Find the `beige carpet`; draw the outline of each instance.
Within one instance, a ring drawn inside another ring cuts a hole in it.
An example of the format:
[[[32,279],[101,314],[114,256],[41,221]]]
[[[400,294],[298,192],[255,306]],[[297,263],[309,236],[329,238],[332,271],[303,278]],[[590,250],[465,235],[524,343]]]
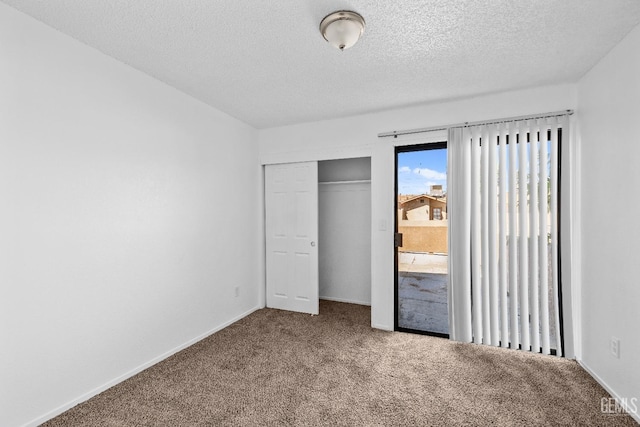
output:
[[[459,344],[438,338],[370,329],[370,311],[368,307],[322,301],[319,317],[268,309],[261,310],[48,422],[45,426],[126,426],[313,425],[417,425],[503,425],[507,426],[534,425],[585,425],[614,426],[637,425],[629,416],[603,415],[600,408],[600,398],[609,396],[576,362],[557,358],[469,344]]]

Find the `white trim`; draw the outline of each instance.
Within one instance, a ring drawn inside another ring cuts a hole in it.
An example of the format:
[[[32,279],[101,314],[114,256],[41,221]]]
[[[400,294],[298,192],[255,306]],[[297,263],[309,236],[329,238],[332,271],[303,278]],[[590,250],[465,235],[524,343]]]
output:
[[[444,142],[448,140],[448,129],[444,129],[435,131],[425,134],[416,134],[400,135],[397,137],[392,139],[394,148],[395,147],[413,145],[417,145],[433,143]]]
[[[258,308],[266,308],[266,228],[266,211],[265,196],[266,192],[265,187],[265,168],[262,164],[260,167],[259,181],[259,206],[261,206],[259,220],[259,231],[261,238],[261,244],[259,250],[259,261],[258,266],[259,270],[258,297]]]
[[[391,327],[385,324],[373,323],[371,325],[372,328],[387,331],[392,332],[394,331],[393,327]]]
[[[621,404],[625,410],[636,422],[640,424],[640,412],[629,412],[625,400],[623,399],[601,378],[591,369],[586,364],[583,360],[578,360],[579,365],[591,376],[614,398]]]
[[[573,343],[573,355],[578,360],[582,359],[582,299],[581,295],[582,287],[582,261],[581,224],[582,214],[581,163],[581,148],[579,142],[580,137],[577,133],[577,119],[574,115],[570,120],[570,143],[572,150],[571,154],[572,170],[572,209],[571,213],[572,221],[572,238],[571,247],[572,253],[571,272],[572,278],[571,283],[573,319],[572,325],[573,329],[572,333]]]
[[[354,304],[358,305],[371,306],[371,303],[362,301],[347,299],[349,298],[341,298],[325,296],[320,296],[319,299],[344,303]]]
[[[329,147],[310,150],[294,150],[275,153],[262,153],[260,156],[260,164],[262,165],[303,162],[345,159],[367,157],[372,157],[372,144],[350,147]]]
[[[36,427],[48,421],[81,403],[132,377],[146,369],[162,361],[167,358],[225,328],[260,309],[260,307],[255,307],[243,313],[197,337],[190,340],[142,364],[96,388],[82,395],[31,421],[24,424],[23,427]]]

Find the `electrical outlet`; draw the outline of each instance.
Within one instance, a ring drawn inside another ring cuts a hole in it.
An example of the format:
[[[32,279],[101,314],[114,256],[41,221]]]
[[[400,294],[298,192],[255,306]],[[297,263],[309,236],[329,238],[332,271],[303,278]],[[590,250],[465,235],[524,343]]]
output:
[[[236,286],[238,287],[235,287],[235,297],[239,297],[240,293],[240,287]]]
[[[620,340],[617,338],[612,336],[610,340],[610,351],[613,357],[620,359]]]

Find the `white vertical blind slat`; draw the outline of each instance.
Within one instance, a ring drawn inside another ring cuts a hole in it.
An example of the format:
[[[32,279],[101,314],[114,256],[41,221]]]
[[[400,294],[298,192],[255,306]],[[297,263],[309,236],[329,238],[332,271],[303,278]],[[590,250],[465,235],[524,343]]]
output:
[[[551,262],[552,276],[551,278],[552,284],[555,324],[556,352],[556,356],[562,356],[563,352],[560,339],[561,335],[560,322],[559,292],[558,259],[558,241],[559,237],[558,232],[558,174],[559,152],[558,137],[559,127],[557,124],[552,127],[551,141],[550,168],[550,209],[551,231]]]
[[[471,134],[471,143],[472,147],[471,158],[471,236],[472,254],[471,259],[472,281],[472,304],[473,342],[480,344],[483,342],[483,326],[482,315],[483,311],[482,300],[481,271],[481,212],[480,193],[481,159],[480,134],[479,128],[474,128]]]
[[[528,261],[528,222],[527,203],[528,205],[527,190],[528,160],[527,151],[527,136],[528,126],[524,126],[519,133],[518,140],[519,155],[518,172],[518,199],[519,221],[519,273],[518,284],[520,300],[521,350],[530,351],[530,345],[529,310]]]
[[[498,134],[496,126],[491,126],[489,131],[488,158],[487,184],[488,190],[487,196],[488,230],[488,239],[489,287],[490,318],[491,336],[491,345],[496,346],[500,346],[499,297],[498,256],[498,243],[497,239],[498,233],[497,203],[498,199],[497,190],[497,154],[498,146],[497,142]]]
[[[450,245],[448,260],[449,270],[448,299],[450,334],[451,339],[463,342],[472,342],[471,281],[471,273],[470,269],[471,261],[471,202],[471,146],[464,135],[469,133],[465,129],[457,128],[449,129],[448,152],[448,212],[447,219],[449,223],[448,232],[450,241],[460,242],[460,245]]]
[[[489,201],[487,196],[489,193],[489,164],[490,138],[488,130],[485,126],[482,132],[481,139],[481,236],[482,247],[481,254],[481,276],[483,309],[482,313],[483,321],[483,344],[492,344],[491,325],[491,313],[489,272],[490,268],[489,251],[490,246],[489,241]]]
[[[539,167],[539,183],[538,187],[539,193],[539,239],[540,309],[540,323],[541,345],[543,354],[550,354],[549,313],[549,305],[548,266],[549,262],[548,257],[548,223],[547,219],[548,213],[548,152],[548,131],[549,127],[545,125],[541,127],[539,149],[540,154]]]
[[[540,348],[540,344],[539,323],[540,319],[539,312],[539,264],[538,241],[539,228],[538,207],[538,160],[539,162],[538,135],[539,128],[536,123],[530,130],[529,134],[530,138],[529,147],[530,158],[529,196],[530,200],[529,205],[530,213],[529,226],[529,255],[530,269],[529,280],[530,302],[530,312],[531,316],[530,323],[532,352],[538,352]]]
[[[508,235],[507,222],[507,182],[508,178],[507,169],[507,140],[508,130],[503,126],[500,131],[499,136],[499,171],[498,175],[499,193],[499,223],[498,227],[499,233],[499,290],[500,340],[502,348],[509,346],[509,335],[508,331],[509,327],[508,296],[508,277],[507,240]]]
[[[509,155],[508,169],[509,181],[509,209],[508,213],[509,217],[509,290],[510,338],[510,348],[516,349],[520,346],[518,311],[519,310],[518,297],[518,248],[517,211],[517,147],[517,132],[514,124],[510,124],[508,147]]]

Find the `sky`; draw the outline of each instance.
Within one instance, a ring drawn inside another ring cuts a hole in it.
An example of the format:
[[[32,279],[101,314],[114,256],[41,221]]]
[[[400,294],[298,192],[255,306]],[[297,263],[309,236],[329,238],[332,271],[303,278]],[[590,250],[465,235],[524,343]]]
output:
[[[428,194],[431,185],[439,184],[443,186],[443,190],[446,191],[447,153],[447,149],[437,149],[433,150],[429,150],[398,153],[398,194]]]
[[[444,147],[443,149],[437,149],[398,153],[398,193],[402,195],[413,194],[429,194],[431,185],[439,184],[443,186],[443,192],[447,189],[446,181],[447,165],[447,151]],[[548,177],[550,174],[550,161],[548,156],[541,164],[546,164],[547,172]],[[547,143],[547,152],[550,157],[551,151],[551,144],[549,140]],[[506,163],[506,167],[509,168],[509,156],[507,153]],[[529,154],[529,147],[527,147],[526,155],[528,164]],[[496,156],[499,156],[498,151],[498,147],[496,147]],[[507,182],[507,191],[510,182]]]

